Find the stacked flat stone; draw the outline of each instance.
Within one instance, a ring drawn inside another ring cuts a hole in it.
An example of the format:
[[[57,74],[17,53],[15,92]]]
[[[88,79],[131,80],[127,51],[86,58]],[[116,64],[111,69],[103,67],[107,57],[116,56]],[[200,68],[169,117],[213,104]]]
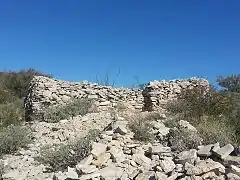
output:
[[[123,103],[130,109],[141,111],[143,110],[152,111],[161,109],[165,103],[172,99],[184,89],[193,87],[198,86],[209,86],[208,81],[204,79],[194,78],[182,80],[161,81],[157,81],[149,82],[145,89],[141,90],[140,89],[118,88],[114,88],[110,86],[102,86],[95,83],[91,83],[86,81],[75,83],[77,82],[71,82],[59,80],[41,76],[35,76],[31,82],[30,85],[28,94],[25,100],[26,117],[30,120],[34,120],[41,119],[42,114],[44,109],[47,107],[66,104],[68,102],[72,99],[76,99],[87,98],[94,99],[96,105],[99,110],[106,110],[110,107],[116,107],[119,102]]]
[[[145,106],[144,104],[145,110],[151,111],[158,110],[164,106],[168,101],[174,99],[181,91],[186,89],[190,89],[197,86],[205,87],[209,87],[209,83],[206,79],[198,78],[192,78],[188,79],[177,80],[163,81],[155,81],[157,80],[148,83],[146,87],[143,91],[144,100]]]

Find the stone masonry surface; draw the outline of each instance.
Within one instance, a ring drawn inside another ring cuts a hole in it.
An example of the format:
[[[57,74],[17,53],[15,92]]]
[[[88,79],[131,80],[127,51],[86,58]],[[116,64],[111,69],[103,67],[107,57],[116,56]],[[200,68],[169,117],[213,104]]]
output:
[[[209,84],[207,80],[198,78],[194,78],[182,80],[160,81],[154,81],[147,84],[146,88],[142,90],[138,89],[120,88],[114,88],[110,86],[102,86],[95,83],[90,83],[86,81],[80,82],[71,82],[59,80],[41,76],[35,76],[31,82],[29,88],[29,92],[25,100],[26,117],[32,120],[41,119],[44,109],[51,106],[59,105],[67,103],[71,99],[89,98],[95,100],[95,104],[99,110],[106,110],[110,107],[116,107],[118,103],[124,103],[129,109],[138,110],[142,111],[143,110],[151,111],[161,109],[162,105],[167,101],[175,97],[183,89],[190,88],[196,86],[208,86]]]

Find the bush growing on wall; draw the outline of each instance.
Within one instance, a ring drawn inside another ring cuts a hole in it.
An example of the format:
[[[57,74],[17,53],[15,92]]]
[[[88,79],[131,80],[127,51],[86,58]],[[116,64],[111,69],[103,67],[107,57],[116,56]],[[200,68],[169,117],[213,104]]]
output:
[[[11,71],[7,72],[0,72],[0,86],[5,89],[15,94],[18,98],[22,98],[26,95],[29,84],[32,79],[35,75],[39,75],[44,76],[51,77],[51,75],[45,74],[40,72],[33,69],[25,69],[27,70],[22,70],[18,72]]]

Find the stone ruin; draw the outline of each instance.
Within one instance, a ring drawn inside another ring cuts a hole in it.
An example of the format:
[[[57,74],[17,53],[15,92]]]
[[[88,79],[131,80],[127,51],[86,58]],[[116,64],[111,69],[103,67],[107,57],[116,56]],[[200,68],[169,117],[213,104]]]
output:
[[[209,86],[207,79],[195,78],[185,79],[181,80],[159,81],[155,81],[149,82],[143,90],[139,89],[119,88],[114,88],[110,86],[102,86],[95,83],[90,83],[85,81],[81,82],[71,82],[59,80],[41,76],[35,76],[31,82],[28,95],[25,100],[25,104],[26,114],[27,119],[32,120],[42,119],[43,112],[46,108],[67,103],[69,100],[74,99],[86,98],[93,99],[97,108],[102,111],[102,110],[106,110],[110,107],[115,107],[120,102],[126,104],[129,109],[140,111],[152,111],[161,109],[165,103],[174,98],[184,89],[191,88],[197,86]]]

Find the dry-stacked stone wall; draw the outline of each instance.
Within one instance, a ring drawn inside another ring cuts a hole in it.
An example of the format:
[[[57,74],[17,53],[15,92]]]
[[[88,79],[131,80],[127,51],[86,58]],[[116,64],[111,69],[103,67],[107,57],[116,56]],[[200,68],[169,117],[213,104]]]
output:
[[[173,98],[184,89],[200,85],[201,86],[208,86],[208,81],[204,79],[199,79],[195,78],[184,80],[162,81],[155,81],[148,83],[147,87],[143,90],[136,90],[125,88],[115,88],[108,86],[101,86],[95,83],[90,83],[85,81],[77,83],[73,82],[63,81],[41,76],[35,76],[31,82],[28,94],[25,100],[26,117],[30,120],[34,120],[41,119],[45,108],[57,105],[65,104],[72,99],[76,99],[87,98],[93,99],[96,105],[99,110],[106,110],[110,107],[115,107],[120,102],[124,103],[129,109],[138,110],[145,110],[149,111],[158,110],[161,106],[162,102],[165,102]]]
[[[30,85],[28,94],[25,100],[26,115],[29,120],[37,119],[41,119],[43,114],[44,109],[48,107],[58,105],[62,105],[73,99],[89,98],[94,100],[95,104],[99,110],[106,110],[110,107],[117,106],[119,102],[125,103],[129,108],[136,110],[143,110],[143,104],[144,99],[140,90],[135,90],[124,88],[114,88],[110,86],[101,86],[95,83],[90,83],[86,81],[80,82],[71,82],[59,80],[41,76],[35,76],[31,82]]]
[[[142,93],[144,97],[144,110],[151,111],[158,110],[162,108],[168,101],[174,99],[181,91],[186,89],[190,89],[194,87],[199,86],[208,88],[209,87],[209,83],[206,79],[200,78],[192,78],[188,79],[177,80],[163,81],[155,81],[149,82],[145,88]]]

